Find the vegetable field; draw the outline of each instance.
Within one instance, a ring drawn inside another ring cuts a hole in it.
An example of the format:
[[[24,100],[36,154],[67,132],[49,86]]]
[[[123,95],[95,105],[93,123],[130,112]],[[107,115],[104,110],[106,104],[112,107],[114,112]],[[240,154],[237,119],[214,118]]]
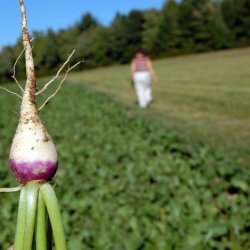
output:
[[[189,250],[234,249],[232,250],[250,249],[250,201],[249,196],[250,170],[234,163],[231,155],[208,149],[204,144],[196,145],[189,144],[185,138],[162,125],[161,121],[148,118],[143,114],[138,114],[134,106],[127,106],[120,104],[109,97],[85,87],[67,82],[59,94],[42,114],[43,120],[57,147],[60,161],[56,179],[55,187],[62,210],[63,219],[70,249],[123,250],[166,250],[170,249]],[[18,185],[9,171],[8,156],[11,139],[17,124],[18,101],[14,97],[2,92],[0,98],[0,147],[1,163],[0,173],[1,187]],[[13,242],[17,209],[18,193],[5,194],[0,193],[0,249],[4,250]]]
[[[240,164],[244,161],[246,166],[249,166],[250,156],[250,54],[250,48],[246,48],[209,53],[183,56],[154,61],[155,69],[159,77],[159,83],[153,86],[153,95],[155,101],[150,109],[141,113],[156,120],[185,137],[189,140],[189,144],[197,144],[201,143],[216,150],[224,151],[229,155],[233,155],[236,164]],[[90,86],[107,94],[117,101],[130,105],[135,109],[135,96],[129,80],[129,69],[128,65],[103,68],[72,74],[70,80]]]

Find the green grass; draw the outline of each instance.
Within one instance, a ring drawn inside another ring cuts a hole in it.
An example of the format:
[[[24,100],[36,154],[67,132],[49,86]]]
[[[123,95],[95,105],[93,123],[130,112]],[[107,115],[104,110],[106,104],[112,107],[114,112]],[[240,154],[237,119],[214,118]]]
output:
[[[237,162],[243,162],[248,165],[250,158],[250,57],[250,48],[186,56],[155,61],[154,63],[155,69],[160,79],[159,84],[153,86],[153,94],[155,102],[150,109],[144,112],[136,111],[161,122],[161,123],[179,133],[192,144],[197,144],[201,143],[213,148],[215,150],[221,150],[235,156]],[[131,106],[134,105],[136,98],[133,89],[130,84],[129,73],[129,65],[115,66],[76,73],[71,75],[70,80],[101,91],[111,96],[116,100]]]

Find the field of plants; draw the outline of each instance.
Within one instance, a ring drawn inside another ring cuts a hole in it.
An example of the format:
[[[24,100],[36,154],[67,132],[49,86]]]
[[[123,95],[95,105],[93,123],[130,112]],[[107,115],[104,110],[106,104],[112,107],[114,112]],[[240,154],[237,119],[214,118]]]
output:
[[[67,82],[59,94],[42,113],[43,119],[59,151],[60,167],[55,180],[55,187],[61,206],[67,238],[70,250],[80,249],[113,250],[204,250],[219,249],[246,250],[250,248],[250,203],[249,196],[250,170],[241,165],[237,165],[230,154],[221,153],[217,150],[210,150],[205,143],[189,144],[185,137],[165,126],[161,120],[152,118],[150,114],[146,117],[145,112],[139,113],[133,105],[123,105],[109,96],[97,92],[88,87]],[[0,173],[1,187],[14,186],[18,184],[11,175],[8,164],[9,147],[18,121],[18,102],[16,97],[1,92],[0,97],[0,154],[1,158]],[[5,194],[1,192],[0,205],[0,249],[5,250],[13,241],[17,211],[18,193]],[[11,88],[10,84],[5,85]]]
[[[234,156],[235,162],[240,165],[244,161],[246,166],[249,166],[250,156],[250,69],[250,48],[246,48],[194,55],[190,55],[171,58],[154,61],[155,69],[159,77],[159,83],[153,86],[153,94],[155,101],[152,106],[145,112],[139,112],[146,116],[159,121],[172,130],[176,131],[188,140],[190,144],[202,143],[216,150],[226,151],[226,153]],[[134,90],[131,86],[129,78],[129,69],[128,65],[103,68],[72,74],[70,79],[84,85],[101,91],[118,101],[135,108],[135,99]]]

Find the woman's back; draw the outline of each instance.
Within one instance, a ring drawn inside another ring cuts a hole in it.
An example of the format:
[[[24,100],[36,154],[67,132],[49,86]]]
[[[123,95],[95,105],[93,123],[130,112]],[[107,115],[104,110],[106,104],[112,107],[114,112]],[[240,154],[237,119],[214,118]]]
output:
[[[135,59],[134,58],[135,67],[135,71],[147,71],[149,70],[148,65],[148,58],[144,56],[140,53],[137,53]]]

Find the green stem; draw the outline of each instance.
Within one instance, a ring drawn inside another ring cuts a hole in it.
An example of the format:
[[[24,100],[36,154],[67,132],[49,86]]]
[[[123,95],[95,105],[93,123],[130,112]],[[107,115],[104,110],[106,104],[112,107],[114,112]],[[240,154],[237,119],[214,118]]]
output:
[[[42,197],[42,193],[40,191],[38,194],[38,204],[37,211],[36,230],[36,250],[47,250],[47,245],[46,228],[46,210],[44,201]]]
[[[37,198],[40,185],[38,182],[31,182],[33,181],[26,183],[26,202],[27,200],[26,207],[26,215],[27,213],[26,219],[25,230],[24,241],[24,245],[23,249],[26,250],[31,250],[32,248],[33,239],[35,223],[36,216],[37,202]]]
[[[52,245],[53,238],[52,237],[52,231],[51,224],[47,213],[47,219],[46,217],[47,221],[46,219],[47,225],[47,250],[52,250],[53,246]]]
[[[16,230],[14,244],[14,249],[17,250],[23,250],[24,234],[25,230],[26,212],[26,188],[24,185],[21,189],[19,201],[18,211],[17,220]]]
[[[62,220],[58,203],[57,198],[53,189],[49,183],[46,183],[42,185],[40,190],[41,190],[47,209],[51,223],[53,234],[54,236],[55,246],[57,250],[67,250],[66,242],[64,234],[63,223],[62,225]]]

